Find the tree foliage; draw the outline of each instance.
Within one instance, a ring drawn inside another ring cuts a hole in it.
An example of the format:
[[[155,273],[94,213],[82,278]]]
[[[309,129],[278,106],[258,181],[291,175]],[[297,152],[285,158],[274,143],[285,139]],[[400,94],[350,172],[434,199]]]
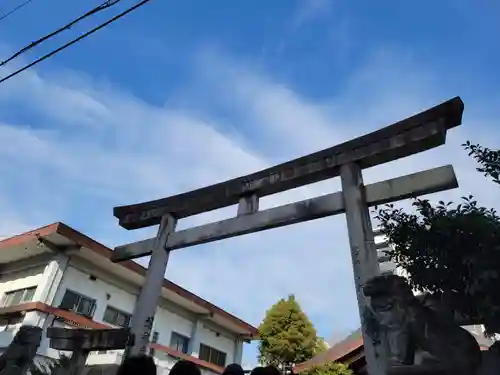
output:
[[[500,150],[492,150],[488,148],[483,147],[477,144],[473,144],[469,141],[462,145],[469,152],[469,156],[471,156],[481,165],[476,170],[484,174],[485,176],[489,176],[495,183],[500,184]]]
[[[317,347],[315,351],[315,355],[322,352],[326,351],[329,347],[327,342],[323,338],[319,337],[318,336]]]
[[[413,203],[416,213],[407,213],[391,204],[378,209],[376,217],[380,223],[381,231],[393,246],[388,252],[389,258],[408,273],[410,283],[415,289],[440,295],[459,312],[471,318],[480,320],[485,323],[489,332],[500,332],[500,294],[498,290],[500,279],[500,219],[495,210],[479,206],[472,196],[462,197],[462,202],[457,205],[440,201],[437,205],[432,205],[428,200],[416,199]],[[463,145],[481,166],[477,170],[492,178],[497,184],[500,171],[500,161],[499,152],[468,143]]]
[[[259,361],[265,365],[274,365],[281,369],[288,368],[297,363],[303,362],[311,358],[320,351],[325,349],[324,340],[318,337],[316,331],[311,322],[302,310],[299,304],[293,295],[289,295],[287,299],[281,299],[268,310],[264,319],[259,328],[259,334],[260,338],[259,347]]]
[[[341,363],[333,362],[329,362],[323,365],[316,366],[300,374],[307,375],[352,375],[355,373],[346,365]]]

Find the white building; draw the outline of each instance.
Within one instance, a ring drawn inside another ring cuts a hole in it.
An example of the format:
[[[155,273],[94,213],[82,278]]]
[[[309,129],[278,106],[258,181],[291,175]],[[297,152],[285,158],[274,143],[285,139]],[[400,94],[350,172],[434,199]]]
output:
[[[385,236],[381,234],[380,229],[374,229],[374,237],[375,245],[377,252],[379,263],[380,271],[382,275],[396,273],[396,265],[394,262],[390,261],[389,257],[386,253],[387,250],[390,250],[390,246]]]
[[[56,223],[0,241],[0,352],[9,345],[17,329],[24,324],[40,326],[45,330],[51,326],[96,328],[128,326],[137,296],[144,281],[145,268],[132,261],[112,264],[110,257],[112,250],[62,223]],[[256,328],[168,280],[164,280],[161,299],[155,317],[150,348],[159,367],[158,375],[167,374],[172,365],[180,358],[189,360],[197,364],[205,375],[222,372],[224,366],[232,362],[241,363],[243,344],[257,337]],[[92,352],[87,361],[89,374],[104,374],[104,368],[115,368],[121,361],[123,350]],[[37,360],[42,361],[48,358],[58,358],[59,352],[50,348],[48,339],[44,338],[38,352]]]

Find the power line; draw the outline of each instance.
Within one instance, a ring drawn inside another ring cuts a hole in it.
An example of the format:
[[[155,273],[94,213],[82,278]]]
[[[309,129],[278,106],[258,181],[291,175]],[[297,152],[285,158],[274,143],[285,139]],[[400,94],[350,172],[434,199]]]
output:
[[[0,15],[0,21],[4,20],[5,19],[19,10],[33,1],[34,0],[27,0],[22,3],[18,5],[9,11],[7,11]]]
[[[47,35],[31,43],[1,62],[0,63],[0,68],[6,64],[22,54],[33,48],[39,44],[49,39],[66,30],[68,30],[73,26],[84,19],[90,16],[108,8],[116,4],[122,0],[108,0],[95,7],[81,16],[75,19],[62,27]],[[26,0],[29,2],[33,0]]]
[[[36,60],[1,79],[0,80],[0,84],[7,80],[52,56],[78,42],[90,35],[101,29],[124,16],[136,9],[142,6],[151,1],[152,0],[142,0],[142,1],[131,7],[114,17],[94,28],[83,34],[79,37],[74,39],[66,44],[58,48]]]

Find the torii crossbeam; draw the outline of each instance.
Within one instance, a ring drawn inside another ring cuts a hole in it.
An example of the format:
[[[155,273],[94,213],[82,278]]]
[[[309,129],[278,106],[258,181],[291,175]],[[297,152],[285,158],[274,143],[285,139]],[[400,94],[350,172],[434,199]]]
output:
[[[344,143],[255,173],[185,193],[153,201],[114,208],[114,213],[122,227],[131,230],[160,224],[157,237],[117,247],[111,259],[116,262],[151,255],[145,282],[136,304],[130,328],[136,339],[129,354],[138,354],[146,351],[170,251],[177,249],[343,213],[346,215],[359,309],[362,322],[364,344],[369,373],[373,375],[386,375],[386,359],[383,347],[372,339],[366,331],[363,316],[366,303],[361,288],[367,280],[380,274],[368,207],[459,187],[452,166],[444,166],[364,186],[361,171],[366,168],[385,163],[430,149],[444,144],[448,130],[461,124],[464,105],[460,98],[456,97],[432,108],[394,124]],[[331,178],[341,176],[342,191],[266,210],[259,210],[259,198]],[[236,204],[238,208],[236,217],[175,232],[176,220]]]

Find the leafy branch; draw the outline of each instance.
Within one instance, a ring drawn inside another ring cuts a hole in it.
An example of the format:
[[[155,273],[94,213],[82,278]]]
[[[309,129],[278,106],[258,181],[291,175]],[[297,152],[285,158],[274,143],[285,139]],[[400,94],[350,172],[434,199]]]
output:
[[[488,148],[483,147],[477,144],[473,144],[469,141],[468,141],[462,145],[469,153],[469,156],[472,156],[481,166],[475,169],[480,172],[487,176],[491,177],[495,183],[500,184],[500,150],[492,150]]]

